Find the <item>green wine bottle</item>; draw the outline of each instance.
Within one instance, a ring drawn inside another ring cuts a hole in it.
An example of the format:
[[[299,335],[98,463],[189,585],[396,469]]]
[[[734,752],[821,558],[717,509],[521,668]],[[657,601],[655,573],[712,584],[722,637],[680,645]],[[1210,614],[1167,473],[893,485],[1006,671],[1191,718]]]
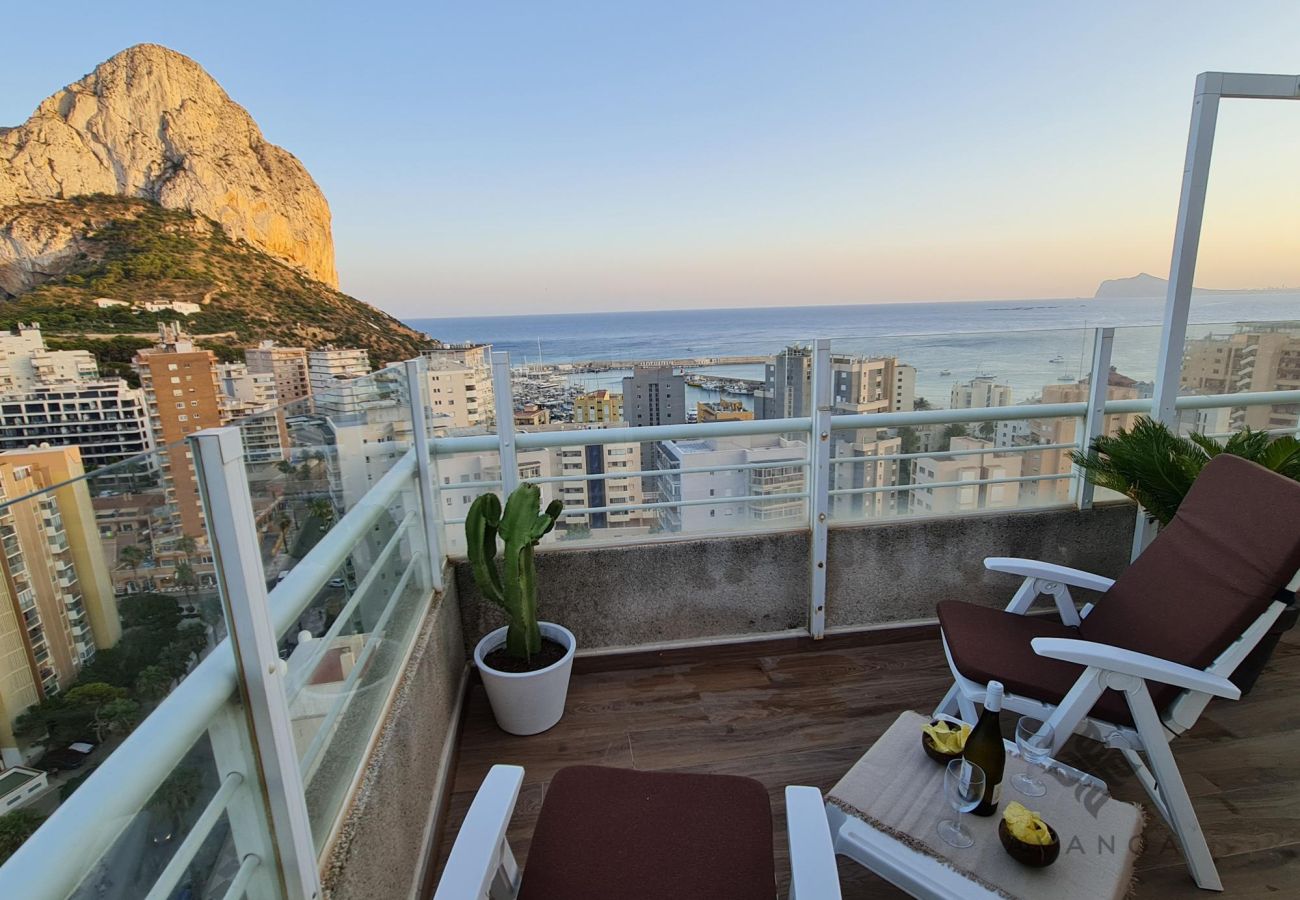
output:
[[[984,708],[965,745],[963,755],[966,760],[980,767],[985,775],[985,788],[983,797],[972,813],[981,816],[991,816],[999,805],[1001,783],[1004,771],[1006,754],[1000,727],[999,717],[1004,691],[1003,684],[992,680],[987,687]]]

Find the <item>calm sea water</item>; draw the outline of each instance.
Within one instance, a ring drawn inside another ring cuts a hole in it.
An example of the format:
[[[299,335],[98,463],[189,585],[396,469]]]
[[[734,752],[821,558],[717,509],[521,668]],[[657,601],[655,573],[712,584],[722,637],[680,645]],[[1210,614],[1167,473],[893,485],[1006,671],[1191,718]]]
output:
[[[1091,356],[1092,329],[1101,325],[1118,327],[1112,362],[1124,373],[1143,381],[1154,377],[1163,301],[1154,299],[1086,299],[927,303],[551,315],[410,319],[409,324],[440,340],[491,342],[495,349],[509,351],[514,363],[620,359],[642,359],[775,354],[790,343],[829,337],[834,351],[874,355],[895,355],[918,369],[918,394],[945,406],[952,383],[981,374],[995,375],[1013,387],[1017,403],[1037,394],[1045,384],[1086,373]],[[1193,303],[1191,337],[1197,337],[1241,321],[1300,319],[1300,292],[1197,295]],[[582,376],[588,388],[617,387],[621,372]],[[740,377],[761,378],[762,365],[743,365],[715,369]]]

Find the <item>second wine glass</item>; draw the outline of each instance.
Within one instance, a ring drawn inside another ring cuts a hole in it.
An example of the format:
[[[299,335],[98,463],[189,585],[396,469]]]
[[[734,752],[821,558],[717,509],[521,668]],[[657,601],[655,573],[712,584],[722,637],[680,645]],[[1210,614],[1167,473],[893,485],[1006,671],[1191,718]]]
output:
[[[1049,723],[1029,717],[1021,717],[1018,722],[1016,732],[1016,742],[1023,759],[1030,764],[1043,767],[1049,759],[1053,748],[1054,738],[1054,730]],[[1011,782],[1016,790],[1029,797],[1043,797],[1048,789],[1031,768],[1030,773],[1018,773],[1012,777]]]
[[[961,815],[974,809],[983,798],[986,781],[985,774],[981,768],[963,759],[949,761],[944,776],[944,791],[945,799],[956,815],[951,819],[944,819],[939,822],[937,828],[940,837],[952,847],[967,848],[974,844],[974,837],[962,824]]]

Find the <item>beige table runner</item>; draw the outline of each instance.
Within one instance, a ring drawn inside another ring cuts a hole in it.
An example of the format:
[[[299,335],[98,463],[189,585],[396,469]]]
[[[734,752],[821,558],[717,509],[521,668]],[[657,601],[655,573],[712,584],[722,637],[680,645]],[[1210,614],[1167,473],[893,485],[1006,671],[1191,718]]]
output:
[[[938,820],[954,816],[943,795],[943,766],[926,756],[921,746],[921,727],[929,720],[914,712],[905,712],[830,791],[828,801],[919,852],[935,858],[988,889],[1014,900],[1121,898],[1129,892],[1135,858],[1141,850],[1142,807],[1117,800],[1097,788],[1078,785],[1059,771],[1048,772],[1008,753],[998,813],[988,818],[964,814],[962,820],[975,839],[973,848],[952,848],[935,832]],[[1017,863],[1004,851],[996,829],[1007,804],[1015,799],[1040,814],[1059,834],[1062,851],[1053,866],[1035,870]],[[1011,786],[1012,775],[1033,769],[1048,787],[1046,797],[1026,798]]]

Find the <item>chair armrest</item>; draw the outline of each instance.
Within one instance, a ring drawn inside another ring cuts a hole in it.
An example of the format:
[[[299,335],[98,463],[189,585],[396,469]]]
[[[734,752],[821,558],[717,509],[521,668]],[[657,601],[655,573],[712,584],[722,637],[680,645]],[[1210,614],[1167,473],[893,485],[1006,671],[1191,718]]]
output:
[[[511,871],[516,865],[508,849],[503,853],[506,831],[516,804],[524,773],[523,767],[494,764],[478,790],[458,834],[439,882],[434,900],[476,900],[489,895],[489,890],[503,865]]]
[[[788,835],[791,869],[791,880],[789,896],[792,900],[840,900],[841,896],[835,852],[821,792],[817,788],[802,786],[788,786],[785,790]]]
[[[984,565],[988,570],[1058,582],[1080,588],[1102,592],[1109,590],[1114,583],[1114,579],[1059,565],[1023,558],[1004,558],[993,557],[984,559]]]
[[[1226,678],[1171,661],[1110,645],[1082,640],[1062,638],[1034,638],[1030,644],[1037,655],[1180,687],[1186,689],[1234,700],[1241,698],[1240,689]]]

